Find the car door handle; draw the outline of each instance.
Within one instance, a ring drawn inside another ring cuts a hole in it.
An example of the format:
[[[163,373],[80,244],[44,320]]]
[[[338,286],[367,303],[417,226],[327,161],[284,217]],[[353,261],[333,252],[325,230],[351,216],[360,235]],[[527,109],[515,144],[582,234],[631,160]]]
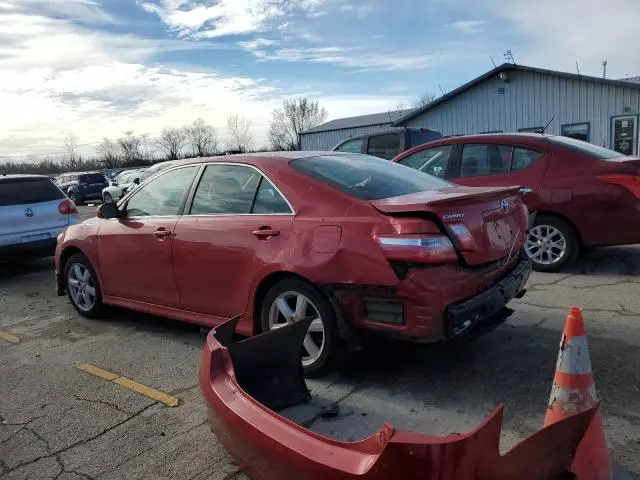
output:
[[[169,237],[173,234],[171,232],[163,228],[160,228],[152,232],[155,237],[159,239],[164,239]]]
[[[261,238],[266,237],[277,236],[281,233],[280,232],[279,230],[272,229],[269,227],[261,227],[261,228],[252,232],[252,234],[256,236]]]
[[[520,195],[525,195],[529,194],[534,193],[534,190],[530,188],[520,188],[519,191]]]

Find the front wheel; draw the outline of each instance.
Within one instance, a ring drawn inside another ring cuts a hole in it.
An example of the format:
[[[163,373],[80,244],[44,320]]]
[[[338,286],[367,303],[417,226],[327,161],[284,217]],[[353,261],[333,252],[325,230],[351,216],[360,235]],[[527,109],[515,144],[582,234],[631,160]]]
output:
[[[93,318],[99,317],[102,312],[103,308],[101,293],[101,288],[96,274],[88,259],[81,253],[76,253],[70,257],[65,265],[64,271],[64,275],[67,293],[73,307],[82,315],[86,317]]]
[[[541,215],[537,217],[535,225],[528,231],[525,246],[525,253],[531,261],[533,269],[543,272],[556,272],[562,270],[574,260],[578,254],[580,245],[574,229],[565,221],[557,217],[549,215]]]
[[[279,281],[268,290],[261,304],[260,315],[262,331],[276,330],[299,320],[311,317],[311,324],[302,344],[301,361],[305,376],[310,377],[318,377],[329,373],[336,365],[343,352],[340,346],[336,325],[336,315],[329,301],[314,287],[308,283],[298,279],[286,279]]]
[[[69,192],[68,194],[68,198],[72,201],[73,201],[75,205],[80,205],[81,202],[77,198],[74,192]]]

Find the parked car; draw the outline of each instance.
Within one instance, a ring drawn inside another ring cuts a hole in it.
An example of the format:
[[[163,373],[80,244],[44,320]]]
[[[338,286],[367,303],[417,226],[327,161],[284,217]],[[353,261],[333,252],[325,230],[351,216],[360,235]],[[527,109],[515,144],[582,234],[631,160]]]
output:
[[[127,170],[123,171],[113,179],[110,186],[106,187],[102,190],[102,198],[104,203],[112,203],[118,200],[128,192],[140,184],[140,180],[144,169],[139,170]]]
[[[400,153],[411,148],[425,143],[443,138],[441,133],[437,131],[424,128],[398,127],[370,134],[350,138],[340,143],[333,148],[333,151],[356,153],[362,153],[387,159],[391,159]]]
[[[57,236],[68,226],[79,222],[79,217],[75,206],[49,178],[43,175],[2,175],[0,179],[0,259],[19,259],[53,255],[56,245]]]
[[[246,336],[278,328],[303,318],[312,318],[301,364],[309,375],[325,373],[340,358],[345,346],[355,346],[364,331],[369,330],[413,341],[451,341],[503,320],[511,312],[503,307],[514,297],[523,295],[531,264],[521,256],[527,215],[516,188],[464,188],[385,160],[359,154],[284,152],[184,160],[154,176],[116,204],[103,204],[98,210],[98,220],[65,230],[56,251],[56,276],[59,295],[66,291],[77,312],[88,317],[99,315],[105,303],[213,327],[234,315],[242,314],[237,330]],[[121,265],[128,265],[124,276]]]
[[[535,223],[528,233],[525,250],[535,269],[548,272],[561,270],[574,260],[582,247],[640,243],[640,159],[623,155],[617,152],[569,137],[522,133],[477,135],[445,139],[420,146],[399,155],[393,161],[462,185],[475,186],[498,186],[519,185],[526,204],[530,210],[537,212]]]
[[[110,184],[103,174],[95,172],[85,172],[83,173],[65,173],[56,178],[55,183],[72,201],[78,205],[88,200],[102,200],[102,190]]]

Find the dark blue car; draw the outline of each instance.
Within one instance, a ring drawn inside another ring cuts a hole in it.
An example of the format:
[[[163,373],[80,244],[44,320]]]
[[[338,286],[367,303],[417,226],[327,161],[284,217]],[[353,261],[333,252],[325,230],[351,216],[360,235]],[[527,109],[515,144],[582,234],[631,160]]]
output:
[[[102,200],[102,190],[110,184],[102,173],[92,172],[75,172],[73,173],[65,173],[56,178],[55,183],[67,196],[77,204],[90,200]]]

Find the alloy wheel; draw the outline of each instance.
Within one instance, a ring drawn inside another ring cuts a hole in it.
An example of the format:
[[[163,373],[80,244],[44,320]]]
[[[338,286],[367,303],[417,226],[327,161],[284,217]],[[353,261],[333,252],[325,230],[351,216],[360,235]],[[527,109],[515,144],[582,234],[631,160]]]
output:
[[[567,252],[567,240],[562,232],[553,226],[549,225],[537,225],[529,230],[525,247],[525,251],[528,257],[535,263],[546,265],[551,265],[556,263],[563,259]]]
[[[291,291],[286,291],[277,296],[270,307],[268,319],[268,326],[270,330],[275,330],[303,319],[310,318],[311,323],[303,342],[303,352],[301,360],[304,367],[311,365],[319,359],[325,348],[326,340],[324,324],[317,308],[309,298],[299,292]]]
[[[67,284],[70,294],[72,300],[77,307],[84,312],[88,312],[94,307],[96,300],[96,288],[95,281],[91,273],[87,267],[80,263],[74,263],[69,270]]]

